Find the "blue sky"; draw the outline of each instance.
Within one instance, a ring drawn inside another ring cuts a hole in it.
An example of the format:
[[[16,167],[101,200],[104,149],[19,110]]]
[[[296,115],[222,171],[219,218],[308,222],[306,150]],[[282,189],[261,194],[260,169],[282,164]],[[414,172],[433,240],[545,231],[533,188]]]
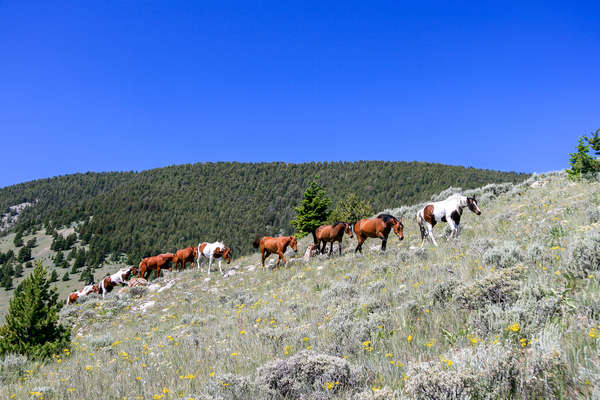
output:
[[[505,170],[540,172],[565,168],[578,136],[600,128],[600,2],[356,2],[103,1],[65,2],[0,0],[0,132],[3,146],[0,161],[0,187],[39,178],[85,171],[140,170],[175,164],[229,160],[236,161],[415,160]]]

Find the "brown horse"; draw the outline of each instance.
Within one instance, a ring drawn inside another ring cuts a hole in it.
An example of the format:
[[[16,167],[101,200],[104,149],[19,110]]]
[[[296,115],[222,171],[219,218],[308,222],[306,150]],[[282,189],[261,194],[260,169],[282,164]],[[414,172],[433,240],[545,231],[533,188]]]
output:
[[[172,253],[166,253],[164,254],[158,254],[160,255],[144,258],[140,263],[138,269],[138,277],[145,278],[150,275],[151,272],[154,268],[156,271],[156,278],[160,277],[160,270],[165,268],[167,266],[168,262],[172,261],[175,255]]]
[[[260,248],[262,259],[262,266],[265,267],[265,259],[271,254],[278,254],[279,256],[276,266],[279,266],[281,260],[286,265],[286,261],[284,254],[289,245],[296,253],[297,251],[297,241],[295,236],[283,236],[281,237],[270,237],[256,238],[253,243],[253,248]]]
[[[354,231],[356,235],[358,243],[355,252],[360,251],[362,254],[362,245],[368,237],[375,238],[379,237],[382,241],[381,250],[385,251],[388,236],[392,228],[399,238],[401,240],[403,240],[403,225],[402,221],[389,214],[379,214],[376,218],[362,219],[358,221],[354,224]]]
[[[339,242],[339,254],[342,255],[342,242],[344,233],[346,233],[351,239],[353,236],[351,224],[344,222],[336,222],[331,225],[322,225],[320,226],[312,232],[314,243],[317,247],[318,252],[323,253],[329,241],[330,245],[329,255],[331,255],[334,242]],[[322,248],[319,248],[321,243],[323,244]]]
[[[184,270],[186,263],[191,262],[193,267],[194,262],[197,257],[197,250],[195,246],[191,246],[186,248],[178,250],[177,251],[172,261],[174,268],[177,268],[180,263],[181,265],[180,270]]]

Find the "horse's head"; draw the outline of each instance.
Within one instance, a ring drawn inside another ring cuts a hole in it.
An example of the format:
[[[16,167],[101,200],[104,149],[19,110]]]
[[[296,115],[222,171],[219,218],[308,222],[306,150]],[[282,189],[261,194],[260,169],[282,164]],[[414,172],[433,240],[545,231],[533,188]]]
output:
[[[138,270],[137,271],[137,267],[134,266],[129,268],[126,274],[126,279],[133,275],[136,275]]]
[[[399,240],[403,240],[404,239],[403,232],[403,225],[402,220],[395,219],[393,226],[393,229],[397,236],[398,236]]]
[[[231,260],[231,249],[227,247],[226,246],[223,250],[223,257],[227,262],[229,264]]]
[[[477,199],[476,201],[475,197],[467,197],[467,206],[469,209],[470,210],[477,215],[481,215],[481,212],[478,206]]]
[[[345,223],[344,222],[345,227],[344,229],[346,234],[351,238],[353,238],[352,225],[353,224]]]
[[[297,252],[297,240],[295,236],[290,236],[290,241],[289,243],[290,247],[295,251],[293,252]]]

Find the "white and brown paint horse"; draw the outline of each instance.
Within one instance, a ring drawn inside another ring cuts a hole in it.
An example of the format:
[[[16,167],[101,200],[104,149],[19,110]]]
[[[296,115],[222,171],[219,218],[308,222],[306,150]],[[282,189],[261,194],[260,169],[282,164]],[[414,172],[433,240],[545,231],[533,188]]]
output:
[[[209,275],[213,259],[219,259],[219,270],[222,274],[221,264],[223,259],[225,259],[229,265],[231,258],[231,249],[227,247],[221,242],[217,242],[211,243],[203,242],[198,245],[197,252],[197,268],[201,270],[201,262],[207,259],[209,260],[207,269]]]
[[[445,200],[428,204],[422,209],[417,212],[417,221],[419,225],[422,241],[421,246],[423,246],[426,237],[429,237],[434,245],[437,246],[433,233],[433,227],[440,221],[448,223],[452,230],[448,240],[452,238],[456,238],[459,232],[459,226],[463,208],[467,207],[475,214],[480,215],[481,213],[475,197],[469,197],[458,194],[454,194]]]
[[[99,286],[99,291],[104,299],[106,293],[110,292],[114,287],[120,284],[126,285],[129,284],[129,278],[133,275],[137,274],[137,267],[131,267],[127,268],[124,268],[113,274],[104,278],[101,282]]]
[[[99,289],[99,288],[98,284],[91,284],[86,286],[78,291],[72,292],[68,297],[66,303],[67,305],[72,304],[75,302],[80,298],[88,295],[91,293],[98,293]]]

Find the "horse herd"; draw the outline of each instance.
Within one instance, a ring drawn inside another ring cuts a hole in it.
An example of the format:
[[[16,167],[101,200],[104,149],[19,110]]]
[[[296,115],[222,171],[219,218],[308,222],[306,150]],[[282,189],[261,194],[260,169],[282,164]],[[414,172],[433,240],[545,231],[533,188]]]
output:
[[[165,253],[143,259],[138,266],[121,269],[116,273],[105,277],[97,284],[92,284],[70,294],[66,304],[71,304],[81,297],[93,293],[98,293],[104,296],[119,284],[127,285],[131,277],[136,275],[140,278],[147,278],[153,270],[158,278],[161,269],[176,267],[183,271],[188,262],[197,263],[197,268],[201,270],[201,263],[208,259],[207,271],[209,275],[213,259],[218,259],[220,273],[222,260],[231,262],[231,250],[221,242],[208,243],[203,241],[197,248],[192,246],[179,250],[175,253]],[[330,243],[329,255],[332,254],[334,242],[338,242],[339,255],[342,255],[342,240],[345,232],[351,239],[355,233],[357,240],[356,252],[362,252],[362,246],[367,238],[378,238],[382,240],[381,250],[385,251],[389,233],[393,230],[400,240],[404,240],[403,229],[403,222],[392,215],[383,213],[373,218],[360,219],[353,224],[345,222],[337,222],[331,225],[321,225],[312,232],[314,249],[319,253],[325,253],[327,243]],[[438,221],[447,222],[451,229],[449,240],[458,236],[461,214],[465,207],[477,215],[481,214],[476,198],[455,194],[445,200],[428,204],[417,212],[416,219],[420,230],[422,247],[427,237],[437,246],[433,233],[433,228]],[[259,249],[261,254],[261,265],[265,267],[265,259],[274,253],[279,256],[276,266],[282,261],[286,265],[285,252],[289,246],[297,253],[297,239],[294,235],[277,237],[256,237],[252,247]]]

